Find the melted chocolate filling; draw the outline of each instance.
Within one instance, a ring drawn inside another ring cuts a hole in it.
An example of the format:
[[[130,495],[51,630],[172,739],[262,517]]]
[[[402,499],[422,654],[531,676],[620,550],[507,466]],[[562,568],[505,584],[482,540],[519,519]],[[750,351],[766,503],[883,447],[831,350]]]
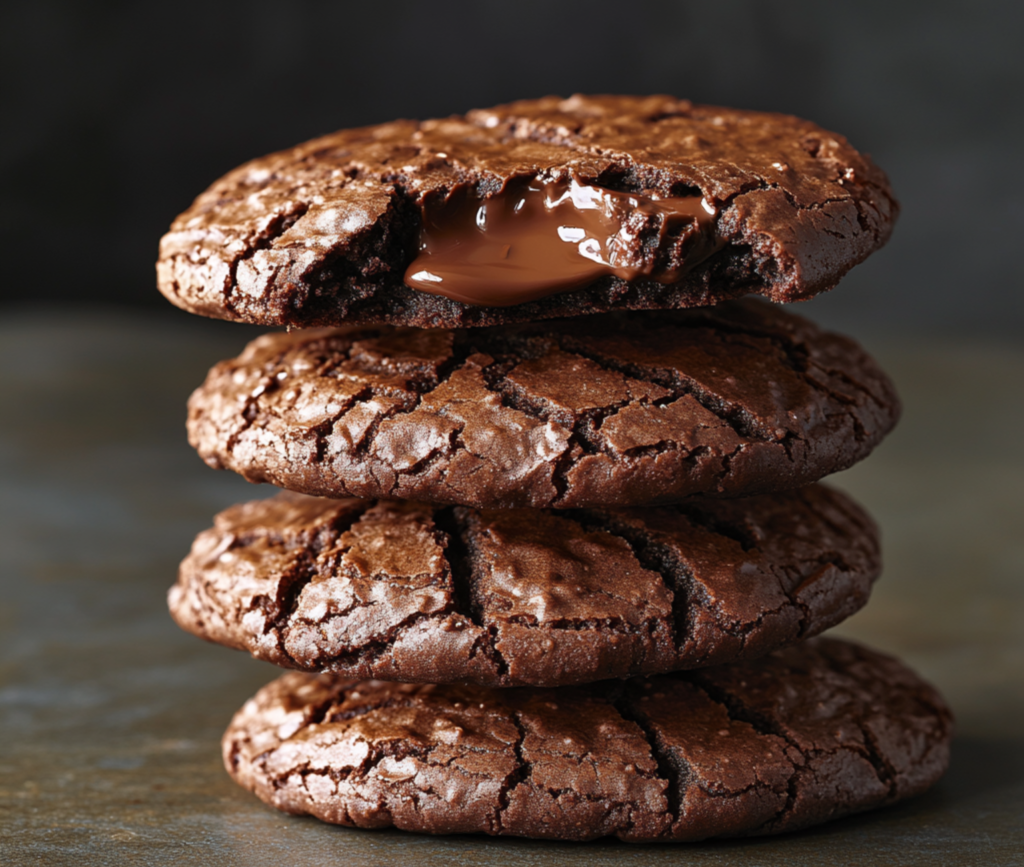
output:
[[[722,246],[714,231],[715,208],[699,196],[656,198],[583,184],[574,179],[544,183],[536,179],[509,182],[499,193],[480,199],[469,185],[455,188],[441,203],[425,207],[419,254],[405,272],[405,283],[418,290],[479,306],[509,306],[577,288],[609,274],[629,281],[644,278],[671,284]]]

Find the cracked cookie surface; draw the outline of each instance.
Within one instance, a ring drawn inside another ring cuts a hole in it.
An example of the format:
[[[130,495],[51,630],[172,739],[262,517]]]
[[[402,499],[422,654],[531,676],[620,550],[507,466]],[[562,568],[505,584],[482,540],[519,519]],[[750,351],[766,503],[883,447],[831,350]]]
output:
[[[814,639],[748,663],[556,690],[401,684],[290,672],[265,687],[236,714],[222,741],[225,766],[238,783],[278,809],[345,825],[436,833],[477,833],[585,841],[611,835],[634,842],[683,841],[792,831],[849,814],[890,804],[925,791],[947,768],[953,718],[938,692],[896,660],[845,641]]]
[[[183,629],[282,666],[365,678],[425,682],[470,682],[490,686],[558,686],[750,659],[824,631],[864,606],[880,569],[877,529],[864,511],[838,491],[816,484],[800,491],[733,500],[694,498],[679,506],[598,510],[480,510],[392,501],[331,500],[290,493],[232,507],[216,517],[214,527],[199,534],[168,597],[172,615]]]
[[[481,507],[565,508],[666,504],[696,493],[736,496],[800,487],[863,459],[894,425],[901,409],[891,381],[856,343],[767,303],[750,299],[697,310],[622,313],[524,325],[460,330],[353,327],[268,334],[252,342],[238,358],[217,364],[189,400],[188,439],[210,466],[234,470],[251,480],[320,496],[409,499]]]
[[[161,242],[157,268],[159,289],[176,305],[203,315],[269,325],[312,326],[381,322],[422,327],[463,327],[571,316],[611,310],[704,306],[752,292],[780,301],[800,300],[833,287],[848,270],[886,242],[899,209],[884,174],[838,135],[791,116],[696,105],[669,97],[577,96],[523,101],[440,120],[402,121],[335,133],[243,165],[212,185],[176,220]],[[402,277],[416,253],[424,206],[466,186],[482,197],[495,194],[514,178],[566,179],[570,176],[607,189],[662,197],[700,195],[715,212],[714,233],[719,251],[667,286],[652,279],[627,281],[609,275],[581,288],[510,307],[469,305],[408,287]]]

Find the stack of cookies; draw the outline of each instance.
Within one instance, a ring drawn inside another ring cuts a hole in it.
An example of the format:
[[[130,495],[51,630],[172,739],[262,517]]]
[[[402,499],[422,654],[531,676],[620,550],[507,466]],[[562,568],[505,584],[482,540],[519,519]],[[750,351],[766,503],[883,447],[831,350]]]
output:
[[[189,401],[189,439],[207,463],[286,490],[224,511],[197,539],[170,594],[171,613],[184,630],[290,669],[241,708],[223,738],[225,766],[236,781],[278,809],[360,827],[583,840],[612,835],[631,841],[676,841],[788,831],[919,794],[946,768],[952,719],[940,696],[897,661],[849,642],[814,637],[864,606],[880,567],[877,529],[859,505],[817,480],[866,457],[898,420],[899,403],[890,381],[862,348],[774,305],[825,291],[888,239],[897,208],[884,174],[841,137],[793,117],[709,107],[665,97],[579,97],[525,101],[445,119],[342,131],[245,165],[216,182],[176,221],[160,247],[159,287],[176,305],[203,315],[286,328],[254,340],[238,358],[217,364]]]

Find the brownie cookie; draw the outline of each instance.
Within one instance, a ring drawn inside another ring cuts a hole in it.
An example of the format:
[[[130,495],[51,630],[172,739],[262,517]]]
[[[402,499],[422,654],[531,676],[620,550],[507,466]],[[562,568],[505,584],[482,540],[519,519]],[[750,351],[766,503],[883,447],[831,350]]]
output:
[[[283,666],[364,678],[426,682],[473,682],[489,686],[553,686],[717,664],[757,656],[828,629],[864,605],[880,569],[877,530],[869,517],[840,492],[817,485],[794,492],[733,500],[692,499],[679,506],[598,511],[477,510],[393,501],[329,500],[288,493],[230,508],[216,517],[214,527],[198,536],[169,595],[170,612],[187,631]]]
[[[396,684],[290,672],[262,689],[235,717],[222,740],[225,766],[238,783],[278,809],[345,825],[436,833],[477,833],[583,841],[613,835],[630,842],[680,841],[792,831],[845,815],[889,804],[925,791],[947,768],[952,718],[939,693],[895,660],[847,642],[817,639],[747,663],[641,679],[551,690]]]
[[[238,471],[249,480],[323,496],[389,497],[482,507],[557,508],[659,504],[704,492],[730,497],[800,487],[863,459],[894,425],[900,406],[891,382],[859,345],[763,301],[746,300],[698,310],[626,313],[517,326],[449,331],[377,326],[269,334],[253,341],[238,359],[217,364],[189,401],[189,440],[210,466]]]
[[[791,116],[698,105],[665,96],[578,96],[523,101],[439,120],[397,122],[336,133],[248,163],[219,180],[177,219],[160,243],[158,287],[174,304],[201,315],[269,325],[308,326],[385,323],[423,327],[480,326],[626,309],[704,306],[752,292],[780,302],[802,299],[833,287],[846,272],[888,240],[898,209],[885,175],[837,134]],[[440,248],[453,231],[471,242],[469,261],[491,241],[493,249],[449,291],[456,274],[409,267]],[[533,271],[524,285],[494,286],[512,273],[507,266]],[[554,260],[569,270],[557,277]]]

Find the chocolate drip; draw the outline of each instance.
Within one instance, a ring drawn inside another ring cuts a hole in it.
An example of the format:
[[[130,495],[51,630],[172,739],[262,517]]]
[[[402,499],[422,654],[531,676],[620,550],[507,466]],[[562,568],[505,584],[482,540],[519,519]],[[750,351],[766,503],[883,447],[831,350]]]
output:
[[[406,270],[405,283],[416,289],[467,303],[488,306],[510,306],[579,287],[609,274],[628,280],[648,278],[668,285],[721,247],[714,233],[715,208],[699,196],[660,198],[585,185],[574,179],[544,183],[534,179],[509,183],[498,194],[480,200],[470,186],[457,187],[438,205],[425,208],[419,255]]]

